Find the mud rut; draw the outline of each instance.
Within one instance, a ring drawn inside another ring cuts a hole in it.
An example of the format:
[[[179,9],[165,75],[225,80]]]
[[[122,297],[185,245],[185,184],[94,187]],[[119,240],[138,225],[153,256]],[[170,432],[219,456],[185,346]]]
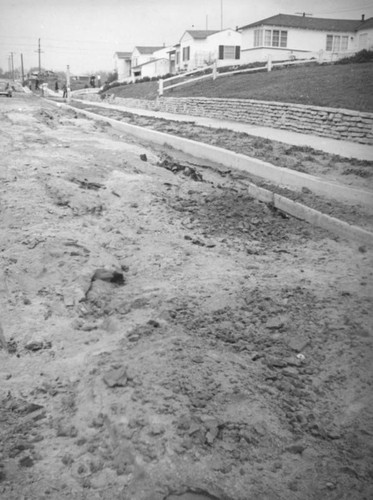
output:
[[[373,458],[372,419],[371,253],[289,217],[247,197],[244,185],[217,168],[199,168],[198,161],[169,151],[159,151],[118,136],[111,128],[56,109],[41,100],[16,98],[0,102],[2,155],[0,175],[1,321],[6,349],[0,350],[1,406],[0,498],[12,500],[51,499],[197,500],[302,499],[367,499],[372,497]]]

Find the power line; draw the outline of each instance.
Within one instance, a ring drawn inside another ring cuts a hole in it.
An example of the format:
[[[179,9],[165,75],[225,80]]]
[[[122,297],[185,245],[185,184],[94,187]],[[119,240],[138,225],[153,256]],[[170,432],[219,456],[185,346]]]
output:
[[[76,45],[85,44],[83,43],[90,44],[97,44],[101,46],[102,44],[106,44],[111,46],[117,43],[121,43],[118,41],[113,41],[113,42],[102,40],[75,40],[48,38],[43,37],[43,41],[59,42],[66,43],[70,43]],[[0,39],[5,39],[5,38],[9,39],[26,40],[34,40],[34,37],[16,36],[0,35]],[[26,43],[28,42],[23,42]]]

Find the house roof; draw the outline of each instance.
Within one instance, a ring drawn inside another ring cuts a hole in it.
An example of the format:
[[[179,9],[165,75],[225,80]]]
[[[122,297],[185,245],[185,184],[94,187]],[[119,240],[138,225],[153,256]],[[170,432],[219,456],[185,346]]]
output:
[[[264,25],[271,26],[275,26],[291,28],[297,28],[324,31],[333,31],[342,32],[355,31],[361,23],[361,20],[330,19],[293,15],[279,14],[270,17],[242,27],[241,29],[251,28]]]
[[[164,48],[166,47],[160,46],[153,46],[155,47],[147,46],[136,46],[135,48],[142,54],[152,54],[156,51]]]
[[[125,59],[130,58],[131,58],[131,52],[115,52],[115,55],[119,58]]]
[[[154,59],[150,61],[132,67],[132,70],[148,65],[153,64],[155,63],[163,60],[167,62],[168,64],[169,60],[170,59],[164,58],[157,58],[159,59]]]
[[[209,36],[218,32],[218,30],[187,30],[186,33],[188,33],[195,39],[204,39]]]
[[[371,18],[370,18],[365,21],[361,22],[357,29],[359,30],[372,29],[373,27],[373,17]]]

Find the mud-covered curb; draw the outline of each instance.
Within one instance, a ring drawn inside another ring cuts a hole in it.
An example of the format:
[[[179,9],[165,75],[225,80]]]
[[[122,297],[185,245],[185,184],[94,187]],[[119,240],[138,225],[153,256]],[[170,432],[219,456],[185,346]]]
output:
[[[164,146],[169,146],[194,156],[218,163],[227,167],[244,171],[278,184],[284,184],[299,188],[305,187],[312,190],[318,194],[327,195],[336,195],[337,190],[340,189],[339,196],[347,196],[350,201],[358,201],[369,205],[373,205],[371,193],[327,182],[312,176],[280,167],[276,167],[268,163],[220,148],[202,143],[134,125],[129,124],[110,118],[60,103],[53,103],[63,109],[72,110],[94,120],[104,121],[118,130],[125,132],[137,138],[155,143]],[[270,204],[292,216],[332,232],[336,235],[358,243],[373,246],[373,233],[355,225],[342,221],[268,190],[249,183],[248,189],[250,195],[259,200]]]

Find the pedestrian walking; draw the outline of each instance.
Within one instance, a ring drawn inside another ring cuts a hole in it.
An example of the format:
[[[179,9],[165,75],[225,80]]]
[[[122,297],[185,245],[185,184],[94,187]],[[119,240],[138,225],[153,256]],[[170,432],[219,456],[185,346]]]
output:
[[[64,84],[62,89],[63,91],[63,98],[67,98],[67,88],[66,84]]]

